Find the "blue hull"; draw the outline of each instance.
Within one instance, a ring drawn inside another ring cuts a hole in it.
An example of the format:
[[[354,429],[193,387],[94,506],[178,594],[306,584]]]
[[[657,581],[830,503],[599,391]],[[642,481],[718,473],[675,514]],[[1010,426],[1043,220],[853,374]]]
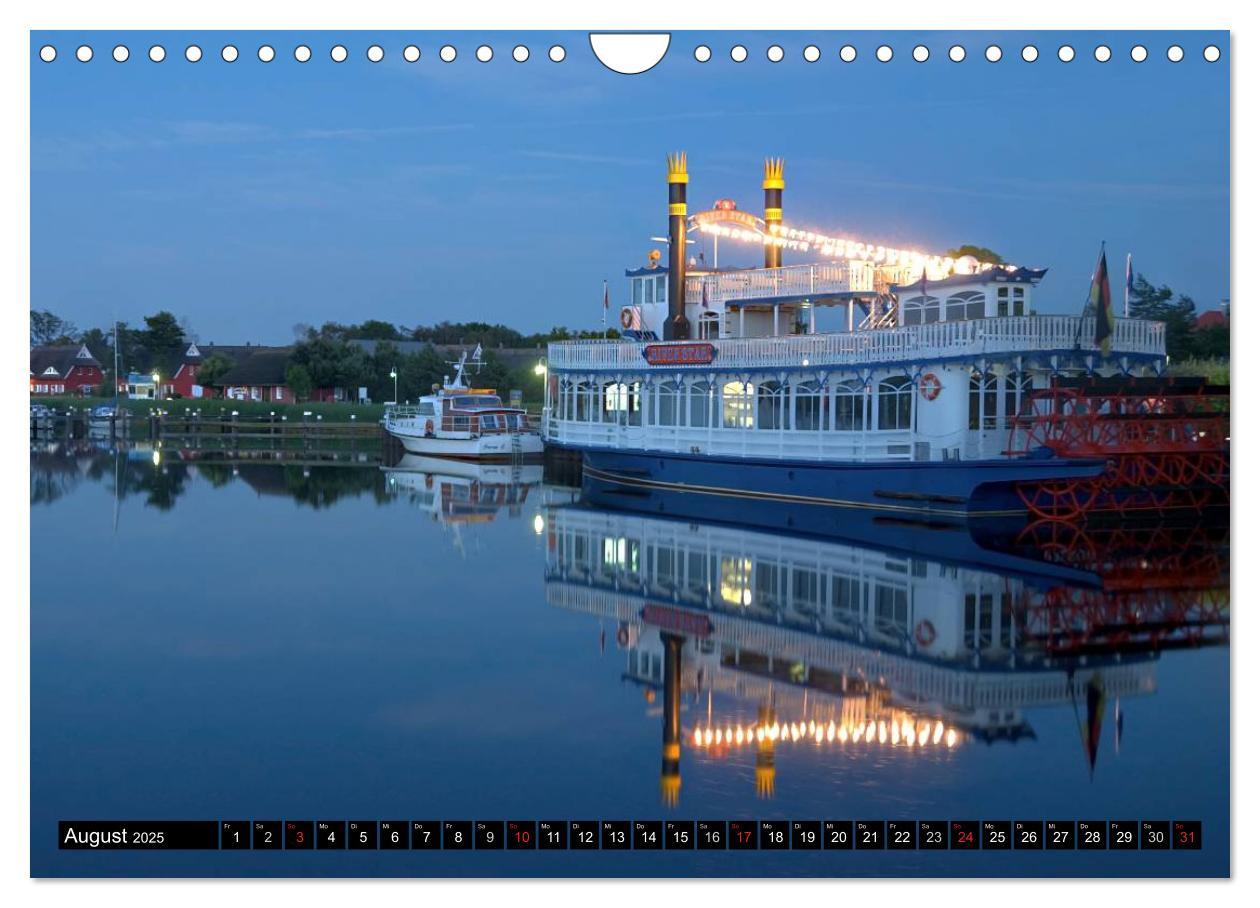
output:
[[[744,503],[777,504],[865,510],[892,515],[913,515],[939,519],[964,519],[978,517],[1023,517],[1027,511],[1013,488],[1015,483],[1094,477],[1106,468],[1103,460],[1032,458],[959,462],[828,463],[589,449],[584,452],[584,481],[603,491],[626,495],[672,492],[709,501],[713,513]]]

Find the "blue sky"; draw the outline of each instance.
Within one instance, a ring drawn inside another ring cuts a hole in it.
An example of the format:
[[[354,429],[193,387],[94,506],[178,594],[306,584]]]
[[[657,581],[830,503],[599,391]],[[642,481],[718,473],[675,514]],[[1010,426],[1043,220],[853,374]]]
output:
[[[583,33],[62,33],[31,35],[31,303],[87,327],[167,308],[187,318],[201,341],[288,343],[294,324],[379,318],[407,325],[470,319],[503,322],[524,330],[599,325],[602,280],[609,279],[615,304],[627,293],[622,269],[642,263],[666,224],[664,155],[678,148],[689,152],[693,212],[724,196],[759,212],[762,157],[786,157],[786,223],[935,253],[965,242],[990,246],[1017,263],[1050,268],[1036,307],[1043,312],[1080,310],[1100,239],[1107,239],[1115,299],[1120,299],[1124,254],[1132,251],[1136,269],[1212,308],[1229,295],[1229,44],[1224,33],[675,33],[665,60],[643,76],[617,76],[594,60]],[[722,264],[753,263],[758,251],[727,245]],[[734,42],[750,48],[748,62],[734,64],[725,53]],[[823,48],[822,61],[806,65],[799,53],[810,42]],[[154,65],[144,54],[153,42],[167,46],[167,61]],[[896,49],[892,63],[876,63],[873,49],[885,41]],[[310,63],[294,63],[291,49],[302,42],[315,49]],[[700,42],[715,48],[712,61],[699,65],[690,52]],[[1053,52],[1063,42],[1077,47],[1076,61],[1061,64]],[[559,42],[570,51],[564,63],[549,62],[545,48]],[[131,60],[116,64],[108,53],[117,42],[132,47]],[[764,49],[774,42],[786,47],[785,62],[769,64]],[[1092,48],[1102,42],[1116,50],[1110,63],[1094,62]],[[1173,65],[1163,55],[1170,42],[1186,47],[1185,60]],[[337,42],[351,49],[346,63],[332,63],[327,50]],[[950,63],[945,51],[957,42],[969,49],[966,62]],[[370,64],[363,53],[374,42],[386,48],[386,61]],[[254,51],[264,42],[278,49],[273,63],[259,63]],[[1036,63],[1021,61],[1018,48],[1031,42],[1042,50]],[[846,42],[858,48],[858,61],[842,64],[836,52]],[[516,64],[509,51],[518,42],[531,47],[531,60]],[[419,63],[405,63],[400,50],[411,42],[422,49]],[[1135,42],[1152,49],[1142,65],[1127,59]],[[196,65],[182,59],[190,42],[207,52]],[[909,59],[916,42],[932,49],[927,64]],[[90,64],[73,59],[81,42],[97,50]],[[219,60],[225,42],[242,50],[235,64]],[[460,50],[453,64],[437,60],[444,42]],[[998,64],[983,60],[990,42],[1006,49]],[[1217,64],[1202,60],[1207,43],[1226,51]],[[473,58],[481,42],[496,49],[489,64]],[[37,59],[45,42],[60,51],[51,65]]]

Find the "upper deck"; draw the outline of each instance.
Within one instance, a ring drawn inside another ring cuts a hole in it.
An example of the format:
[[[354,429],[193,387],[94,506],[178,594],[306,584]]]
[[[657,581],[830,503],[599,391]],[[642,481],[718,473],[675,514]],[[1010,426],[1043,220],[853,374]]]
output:
[[[712,345],[714,354],[711,362],[695,365],[648,366],[643,349],[664,343],[613,340],[555,342],[548,345],[548,367],[560,371],[644,371],[652,369],[663,371],[731,371],[810,366],[856,366],[885,363],[926,362],[991,355],[1046,354],[1074,351],[1095,352],[1093,319],[1053,314],[996,317],[834,333],[692,340],[675,343]],[[1165,324],[1147,320],[1116,318],[1111,343],[1111,355],[1165,356]]]

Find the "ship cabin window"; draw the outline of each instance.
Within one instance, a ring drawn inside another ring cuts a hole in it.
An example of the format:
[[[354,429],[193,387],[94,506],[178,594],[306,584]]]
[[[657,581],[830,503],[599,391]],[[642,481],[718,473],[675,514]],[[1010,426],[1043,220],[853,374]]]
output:
[[[747,382],[731,381],[724,384],[722,390],[722,425],[726,428],[751,428],[753,424],[753,385]]]
[[[576,387],[576,395],[574,416],[577,421],[591,421],[597,414],[592,405],[596,386],[588,382],[581,382]]]
[[[911,422],[913,399],[913,390],[911,378],[904,376],[890,376],[879,383],[877,407],[879,430],[905,430],[911,428]]]
[[[667,285],[667,279],[666,275],[658,275],[655,279],[656,290],[655,299],[656,303],[662,303],[666,301]]]
[[[1021,286],[1007,287],[1003,286],[997,289],[997,316],[1021,316],[1025,314],[1025,288]]]
[[[938,297],[920,295],[906,299],[902,305],[902,324],[907,325],[913,325],[934,323],[940,320],[940,301]]]
[[[712,423],[713,397],[711,385],[704,381],[695,381],[688,386],[688,424],[694,428],[706,428]]]
[[[678,398],[680,386],[677,382],[667,382],[660,384],[657,388],[655,396],[657,400],[656,423],[663,426],[673,426],[678,424]],[[648,416],[651,417],[651,409]]]
[[[968,428],[972,430],[997,428],[997,409],[998,380],[992,372],[982,374],[972,371],[969,387],[969,407]]]
[[[1005,403],[1004,412],[1009,424],[1022,409],[1024,399],[1028,397],[1033,391],[1032,375],[1028,372],[1010,372],[1005,378]]]
[[[834,427],[836,431],[862,431],[866,429],[868,404],[868,396],[864,385],[857,380],[837,385]]]
[[[436,415],[436,408],[432,402],[421,402],[419,405],[418,412],[420,416],[429,417]]]
[[[907,589],[879,584],[875,584],[874,609],[875,624],[883,630],[894,632],[904,631],[908,625],[908,594]]]
[[[644,302],[644,290],[646,279],[640,278],[632,279],[632,305],[642,305]]]
[[[718,313],[710,312],[701,315],[699,322],[699,331],[698,335],[701,340],[715,339],[720,337],[720,323]]]
[[[838,575],[833,575],[831,579],[831,604],[833,620],[842,621],[860,619],[863,609],[863,597],[864,584],[857,578]]]
[[[951,296],[946,300],[945,317],[946,321],[981,319],[985,317],[985,301],[983,293],[975,291],[968,291]]]
[[[827,409],[823,406],[826,399],[826,386],[814,381],[807,381],[793,387],[793,410],[794,428],[798,430],[816,430],[825,428]]]
[[[605,385],[603,389],[603,403],[601,420],[607,422],[616,422],[621,421],[620,413],[627,413],[626,422],[638,426],[641,412],[640,407],[641,396],[639,383],[630,384],[613,382]]]
[[[762,429],[778,430],[784,428],[784,402],[786,397],[784,385],[777,381],[767,381],[759,385],[757,389],[757,428]]]

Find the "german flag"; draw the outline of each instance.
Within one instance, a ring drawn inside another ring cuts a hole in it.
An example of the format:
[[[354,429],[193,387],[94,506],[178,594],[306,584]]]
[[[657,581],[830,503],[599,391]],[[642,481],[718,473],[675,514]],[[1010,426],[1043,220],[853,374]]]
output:
[[[1114,317],[1111,307],[1111,298],[1109,278],[1104,248],[1101,253],[1091,284],[1089,294],[1089,304],[1093,309],[1095,322],[1094,333],[1094,343],[1104,355],[1109,354],[1111,347],[1111,339],[1114,328]]]

